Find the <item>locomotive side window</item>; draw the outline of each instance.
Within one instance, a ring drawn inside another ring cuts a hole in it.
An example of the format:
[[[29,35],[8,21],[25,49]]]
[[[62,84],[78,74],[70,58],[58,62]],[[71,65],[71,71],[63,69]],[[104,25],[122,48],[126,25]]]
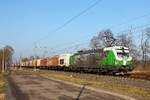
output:
[[[64,64],[64,59],[60,59],[60,64]]]

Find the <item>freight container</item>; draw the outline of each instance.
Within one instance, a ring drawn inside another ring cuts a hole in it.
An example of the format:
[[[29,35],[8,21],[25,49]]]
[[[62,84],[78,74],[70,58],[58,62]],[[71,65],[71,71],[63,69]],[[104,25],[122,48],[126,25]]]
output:
[[[44,58],[40,60],[40,66],[47,66],[47,58]]]
[[[22,61],[20,64],[22,67],[24,65]]]
[[[33,60],[32,63],[33,66],[37,66],[37,60]]]
[[[71,54],[63,54],[59,55],[59,63],[58,61],[59,65],[60,66],[69,66],[70,64],[70,58]]]
[[[27,66],[27,61],[25,61],[24,64],[24,66]]]
[[[25,62],[23,62],[23,66],[25,66]]]
[[[20,62],[20,66],[23,66],[23,62]]]
[[[55,56],[47,58],[47,66],[53,66],[51,67],[55,66],[58,66],[59,58],[59,56]]]
[[[37,59],[37,65],[38,67],[41,66],[41,59]]]
[[[29,66],[34,66],[32,65],[32,61],[33,60],[29,61]]]
[[[25,64],[25,66],[29,66],[29,61],[26,61]]]

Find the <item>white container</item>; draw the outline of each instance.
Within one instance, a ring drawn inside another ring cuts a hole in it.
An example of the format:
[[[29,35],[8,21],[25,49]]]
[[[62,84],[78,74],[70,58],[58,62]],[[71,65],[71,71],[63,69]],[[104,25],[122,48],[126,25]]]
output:
[[[41,60],[42,59],[37,59],[37,66],[41,66],[41,62],[40,64]]]
[[[62,54],[60,55],[59,56],[59,60],[58,65],[61,66],[67,66],[68,68],[69,64],[70,66],[69,61],[71,54]]]

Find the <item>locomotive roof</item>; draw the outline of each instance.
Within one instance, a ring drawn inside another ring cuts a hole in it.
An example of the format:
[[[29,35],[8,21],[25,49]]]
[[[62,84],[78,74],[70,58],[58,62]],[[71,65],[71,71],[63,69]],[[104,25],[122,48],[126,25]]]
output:
[[[122,49],[126,50],[130,50],[126,47],[122,46],[114,46],[112,47],[108,47],[104,48],[104,51],[107,51],[115,49],[116,50],[124,50]]]
[[[103,49],[92,49],[88,50],[81,50],[74,54],[76,55],[89,54],[94,53],[98,53],[103,51]]]

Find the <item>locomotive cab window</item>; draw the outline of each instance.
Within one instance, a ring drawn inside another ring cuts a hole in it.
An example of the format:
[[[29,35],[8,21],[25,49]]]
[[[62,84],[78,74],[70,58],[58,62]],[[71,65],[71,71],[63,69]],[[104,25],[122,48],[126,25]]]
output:
[[[60,59],[60,64],[64,64],[64,59]]]
[[[117,53],[118,57],[122,57],[123,56],[129,57],[129,53],[124,53],[126,52],[122,53],[124,52],[119,52]]]

